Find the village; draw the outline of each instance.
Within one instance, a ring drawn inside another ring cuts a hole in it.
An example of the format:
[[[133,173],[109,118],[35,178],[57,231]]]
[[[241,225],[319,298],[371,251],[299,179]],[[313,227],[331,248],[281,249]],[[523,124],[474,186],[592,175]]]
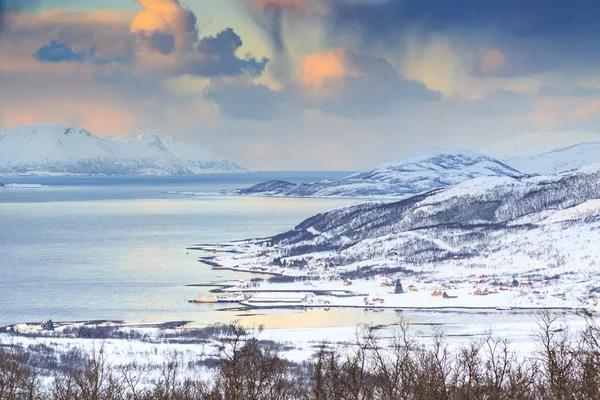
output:
[[[234,302],[246,308],[320,308],[326,311],[335,308],[362,308],[366,312],[381,312],[392,309],[396,311],[407,310],[508,310],[524,312],[543,309],[564,310],[595,314],[599,311],[598,298],[600,293],[595,276],[571,276],[567,279],[540,276],[532,278],[530,274],[507,276],[503,274],[475,275],[469,271],[460,275],[426,273],[411,276],[397,272],[388,276],[384,273],[353,277],[352,267],[336,267],[320,258],[281,260],[259,246],[251,244],[245,244],[232,252],[228,246],[229,254],[214,257],[209,265],[215,270],[225,269],[256,274],[266,278],[226,282],[207,297],[200,296],[189,301],[194,303],[217,302]],[[223,250],[215,246],[214,251]]]

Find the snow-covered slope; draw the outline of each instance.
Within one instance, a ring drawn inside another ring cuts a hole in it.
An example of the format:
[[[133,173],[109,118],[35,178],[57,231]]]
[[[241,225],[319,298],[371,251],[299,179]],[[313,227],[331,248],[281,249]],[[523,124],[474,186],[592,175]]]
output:
[[[543,130],[499,141],[482,150],[487,153],[520,171],[530,174],[554,174],[576,169],[595,162],[600,161],[600,134],[586,131],[568,130]]]
[[[559,149],[569,147],[583,143],[600,141],[600,134],[588,131],[572,130],[558,130],[546,129],[500,140],[485,148],[481,149],[482,152],[502,160],[514,158],[529,157]]]
[[[40,125],[41,126],[19,126],[8,129],[0,130],[0,174],[77,174],[94,175],[98,174],[109,175],[175,175],[218,172],[241,172],[246,170],[233,163],[225,160],[197,146],[182,142],[172,137],[152,132],[136,132],[113,138],[96,137],[87,131],[78,128]]]
[[[480,153],[468,151],[448,150],[438,150],[419,153],[403,161],[381,165],[373,169],[354,174],[336,181],[327,181],[297,184],[282,181],[266,182],[244,189],[239,189],[230,193],[240,195],[285,196],[305,196],[324,197],[329,196],[352,197],[406,196],[446,187],[480,176],[496,176],[516,178],[524,175],[520,172],[499,161]]]
[[[507,177],[479,177],[446,189],[441,189],[394,202],[373,202],[339,208],[315,216],[304,221],[290,231],[266,240],[281,257],[306,257],[311,255],[341,265],[365,262],[381,266],[401,266],[412,269],[430,268],[451,273],[460,258],[461,268],[470,268],[478,273],[484,270],[503,270],[507,275],[520,271],[541,271],[550,274],[547,268],[583,268],[596,271],[600,255],[600,246],[594,246],[600,237],[600,162],[560,176],[511,178]]]
[[[588,142],[557,149],[533,156],[515,157],[506,159],[507,163],[522,171],[527,173],[548,174],[555,174],[579,168],[586,165],[600,161],[600,142]]]

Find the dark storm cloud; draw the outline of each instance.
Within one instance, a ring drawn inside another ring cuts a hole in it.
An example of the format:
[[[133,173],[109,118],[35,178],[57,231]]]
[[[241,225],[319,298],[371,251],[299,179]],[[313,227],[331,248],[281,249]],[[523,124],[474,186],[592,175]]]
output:
[[[236,53],[243,44],[240,36],[231,28],[227,28],[216,35],[202,38],[198,44],[195,56],[190,58],[183,66],[182,72],[194,75],[207,77],[230,76],[245,76],[253,78],[261,76],[264,71],[269,60],[264,57],[260,59],[250,56],[243,58],[239,58]]]
[[[36,6],[39,0],[0,0],[0,35],[6,27],[6,19],[9,13],[18,13],[32,8]]]
[[[327,18],[330,41],[335,42],[340,32],[353,33],[363,46],[378,43],[395,46],[399,38],[409,33],[424,37],[432,33],[457,35],[467,42],[471,42],[480,46],[505,46],[509,57],[513,53],[522,58],[517,66],[498,71],[498,75],[512,76],[555,67],[580,66],[582,62],[595,63],[600,59],[600,24],[596,21],[600,15],[600,1],[594,0],[461,0],[330,0],[330,11]]]
[[[417,26],[427,32],[461,31],[478,30],[496,28],[515,37],[524,38],[540,36],[545,37],[554,37],[568,33],[596,33],[600,32],[597,22],[597,17],[600,10],[600,2],[593,0],[575,0],[567,2],[563,0],[444,0],[381,0],[377,1],[355,0],[330,0],[334,26],[360,29],[367,40],[380,39],[393,39],[398,33],[402,33]]]
[[[264,85],[245,80],[237,80],[231,81],[215,80],[205,89],[204,93],[205,97],[213,101],[219,108],[223,114],[236,119],[241,119],[260,120],[273,119],[280,116],[281,111],[284,100],[282,93],[271,89]]]

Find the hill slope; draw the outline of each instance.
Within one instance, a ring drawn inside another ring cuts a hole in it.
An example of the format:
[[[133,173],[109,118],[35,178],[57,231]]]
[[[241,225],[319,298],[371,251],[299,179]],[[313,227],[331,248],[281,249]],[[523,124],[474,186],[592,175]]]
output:
[[[509,276],[514,273],[542,271],[546,274],[595,271],[600,257],[600,248],[594,245],[600,237],[600,163],[561,176],[513,178],[505,177],[481,177],[459,184],[454,187],[430,192],[395,202],[373,202],[339,208],[322,213],[304,221],[290,231],[267,239],[276,254],[285,257],[315,257],[341,265],[376,265],[383,268],[401,266],[420,271],[431,269],[443,275],[456,273],[458,268],[465,273],[500,272]]]
[[[482,176],[493,176],[522,177],[522,173],[497,160],[480,153],[465,151],[447,150],[420,153],[403,161],[381,165],[373,169],[354,174],[336,181],[329,181],[295,184],[283,181],[266,182],[248,188],[235,190],[227,193],[238,195],[323,197],[333,196],[348,197],[407,196],[435,189],[447,187],[474,178]]]
[[[554,174],[576,169],[593,163],[600,162],[600,142],[588,142],[557,149],[533,156],[507,158],[506,162],[527,173],[546,174]]]
[[[8,129],[0,130],[0,174],[60,174],[105,175],[176,175],[221,172],[242,172],[246,170],[195,145],[182,142],[172,137],[151,132],[137,132],[113,138],[96,137],[87,131],[78,128],[40,125],[42,126],[19,126]]]

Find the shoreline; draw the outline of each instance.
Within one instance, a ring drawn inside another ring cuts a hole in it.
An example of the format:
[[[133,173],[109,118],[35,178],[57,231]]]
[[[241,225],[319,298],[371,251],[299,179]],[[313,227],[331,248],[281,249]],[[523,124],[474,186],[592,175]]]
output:
[[[369,311],[376,310],[383,312],[393,311],[397,314],[407,311],[416,313],[465,314],[481,315],[496,314],[524,315],[547,311],[559,314],[570,314],[576,316],[589,317],[587,310],[579,308],[548,307],[544,308],[515,307],[508,309],[500,307],[402,307],[402,308],[381,306],[369,308]],[[140,322],[121,320],[96,320],[60,321],[53,321],[55,328],[61,327],[79,325],[94,327],[103,326],[109,328],[116,328],[151,329],[166,330],[173,329],[177,330],[194,329],[202,329],[202,327],[185,327],[196,322],[191,320],[171,320],[148,322]],[[244,306],[214,310],[219,312],[226,311],[233,312],[267,310],[312,310],[337,309],[358,310],[367,308],[363,306],[343,305],[275,305],[269,306],[261,305],[253,306],[242,305]],[[39,321],[37,322],[21,322],[0,326],[0,334],[21,334],[15,329],[19,326],[40,326],[47,321]],[[330,329],[330,327],[299,327],[293,329]],[[206,326],[226,326],[229,324],[217,322]],[[422,325],[423,323],[411,323],[411,325]],[[268,327],[268,329],[286,329],[284,328],[276,328]],[[350,324],[346,328],[356,327]],[[48,332],[40,330],[39,332]],[[424,323],[429,325],[432,323]]]

